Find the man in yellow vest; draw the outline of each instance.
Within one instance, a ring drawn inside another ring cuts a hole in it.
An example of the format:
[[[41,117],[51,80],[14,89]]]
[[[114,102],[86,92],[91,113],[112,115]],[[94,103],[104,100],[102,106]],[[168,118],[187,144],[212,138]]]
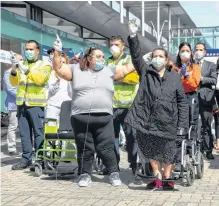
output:
[[[48,62],[44,62],[38,59],[39,57],[39,45],[35,40],[31,40],[26,43],[25,48],[25,56],[26,60],[23,62],[19,62],[15,54],[14,56],[12,52],[12,60],[13,68],[11,72],[10,79],[12,86],[18,86],[16,98],[16,103],[18,107],[17,115],[18,119],[18,123],[21,140],[22,147],[23,151],[22,158],[20,162],[13,165],[11,170],[21,170],[26,168],[32,164],[33,145],[32,144],[32,131],[33,129],[35,140],[35,147],[37,151],[42,145],[44,137],[44,129],[43,125],[44,115],[44,108],[46,105],[46,85],[50,75],[52,68]]]
[[[126,149],[128,153],[128,161],[134,173],[135,173],[137,157],[137,147],[135,141],[134,134],[134,130],[128,125],[123,122],[128,112],[128,110],[131,106],[137,92],[139,80],[139,77],[136,71],[135,71],[130,74],[126,76],[123,80],[114,82],[114,96],[113,100],[114,114],[114,125],[115,137],[117,141],[116,146],[117,159],[119,164],[120,159],[119,150],[119,142],[118,144],[120,129],[120,125],[122,125],[126,138]],[[133,66],[132,63],[131,56],[124,53],[124,41],[121,36],[113,36],[110,40],[110,51],[112,55],[107,62],[109,64],[119,65],[130,64]]]

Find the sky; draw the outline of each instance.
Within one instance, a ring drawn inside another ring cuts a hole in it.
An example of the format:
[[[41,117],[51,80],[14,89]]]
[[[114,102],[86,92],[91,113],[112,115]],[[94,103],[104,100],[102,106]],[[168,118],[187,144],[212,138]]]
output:
[[[193,21],[197,27],[212,27],[219,26],[219,1],[209,1],[205,0],[207,1],[179,1],[182,6],[187,13]],[[213,38],[209,37],[210,38],[206,38],[206,39],[212,48],[213,46]],[[219,37],[217,37],[215,43],[216,41],[216,48],[219,48]]]
[[[193,21],[196,25],[198,27],[202,27],[219,26],[219,1],[209,1],[205,0],[207,1],[179,1],[180,3]]]

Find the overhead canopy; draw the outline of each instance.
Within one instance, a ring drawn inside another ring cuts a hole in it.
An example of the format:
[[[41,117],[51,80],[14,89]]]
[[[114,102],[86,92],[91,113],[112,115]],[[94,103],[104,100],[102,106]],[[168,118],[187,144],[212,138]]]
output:
[[[126,45],[128,45],[127,41],[128,33],[128,20],[124,17],[124,24],[120,24],[120,15],[102,2],[92,2],[92,5],[85,1],[79,1],[81,2],[73,1],[57,1],[53,2],[47,1],[31,1],[27,2],[41,8],[49,12],[62,18],[82,26],[103,36],[110,38],[111,36],[120,35],[124,38]],[[141,43],[142,53],[147,53],[154,49],[154,48],[158,47],[156,43],[152,42],[148,37],[153,35],[146,33],[146,37],[139,35],[139,39]],[[175,61],[175,56],[171,54],[171,59]]]
[[[178,1],[159,1],[160,9],[160,24],[162,25],[163,21],[169,19],[168,12],[168,7],[170,7],[171,13],[171,28],[174,29],[178,28],[178,16],[180,19],[180,27],[192,28],[196,28],[196,26],[189,16],[182,7]],[[145,23],[149,25],[150,25],[150,21],[152,21],[155,27],[156,30],[157,28],[157,8],[158,4],[157,1],[145,1]],[[129,9],[133,14],[139,18],[141,18],[141,10],[142,2],[140,1],[124,1],[124,7]],[[168,24],[165,24],[164,27],[163,31],[162,36],[168,39],[169,32],[168,31]]]

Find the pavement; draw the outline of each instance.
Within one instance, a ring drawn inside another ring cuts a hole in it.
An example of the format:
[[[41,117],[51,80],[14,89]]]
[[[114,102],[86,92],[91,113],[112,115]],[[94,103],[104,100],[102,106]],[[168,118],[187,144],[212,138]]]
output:
[[[121,150],[121,170],[120,174],[123,184],[119,187],[114,187],[109,184],[108,178],[94,173],[92,177],[92,183],[86,188],[79,188],[77,185],[77,173],[72,175],[65,176],[55,175],[52,176],[44,175],[37,177],[28,169],[21,171],[12,171],[10,166],[14,163],[19,161],[19,158],[9,157],[7,153],[6,135],[1,137],[1,205],[14,206],[42,206],[46,205],[57,206],[91,206],[160,206],[219,206],[219,153],[214,153],[215,159],[211,161],[205,161],[205,172],[204,177],[200,180],[195,180],[194,184],[189,187],[185,187],[177,183],[175,191],[163,191],[162,189],[155,191],[148,191],[144,189],[146,184],[140,185],[135,185],[133,182],[133,177],[131,171],[128,167],[127,158],[127,154]],[[65,163],[67,164],[61,165],[72,169],[76,165],[72,165]],[[20,141],[17,139],[17,148],[21,151]]]

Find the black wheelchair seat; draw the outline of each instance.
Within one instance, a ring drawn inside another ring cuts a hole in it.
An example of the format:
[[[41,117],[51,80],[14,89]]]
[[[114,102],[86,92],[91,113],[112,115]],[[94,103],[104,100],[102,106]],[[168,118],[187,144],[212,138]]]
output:
[[[72,132],[68,132],[66,133],[49,133],[45,134],[45,138],[49,140],[50,139],[58,139],[56,140],[60,139],[64,139],[62,140],[67,139],[75,139],[74,134]]]

